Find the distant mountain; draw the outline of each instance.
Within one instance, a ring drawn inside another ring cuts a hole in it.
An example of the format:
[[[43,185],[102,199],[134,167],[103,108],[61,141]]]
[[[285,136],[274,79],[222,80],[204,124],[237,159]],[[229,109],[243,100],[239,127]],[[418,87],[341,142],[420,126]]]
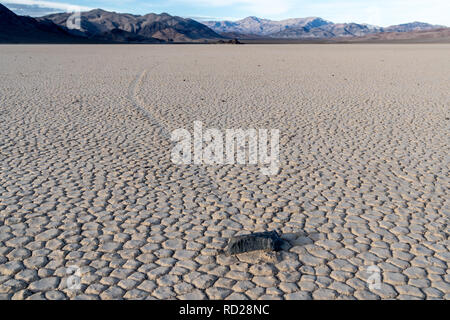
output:
[[[352,23],[344,24],[336,24],[331,23],[319,27],[307,28],[309,27],[294,28],[290,28],[278,33],[273,34],[269,35],[274,38],[299,39],[325,39],[343,37],[354,37],[361,36],[374,33],[381,32],[382,29],[380,28],[368,25]]]
[[[445,26],[439,25],[434,25],[426,23],[420,22],[411,22],[413,23],[408,23],[404,24],[396,25],[391,26],[384,29],[385,32],[407,32],[416,31],[429,30],[436,29],[445,28]]]
[[[432,31],[443,26],[437,26],[419,22],[408,23],[384,28],[365,24],[349,23],[338,24],[316,17],[301,18],[276,21],[254,17],[250,17],[237,21],[212,21],[201,23],[194,20],[170,15],[166,13],[158,14],[151,13],[146,15],[123,14],[97,9],[81,13],[81,30],[71,30],[66,27],[67,21],[72,13],[57,13],[38,18],[19,16],[0,4],[0,43],[150,43],[173,42],[215,42],[229,38],[250,39],[262,40],[267,39],[319,39],[334,40],[359,38],[376,40],[389,38],[389,34],[412,33],[409,37],[416,35],[420,37],[439,37],[440,33],[432,33],[422,34],[421,31]]]
[[[121,29],[115,28],[116,29],[109,30],[102,33],[96,34],[90,39],[94,39],[108,42],[127,43],[164,43],[165,41],[159,39],[142,36],[131,32],[125,31]]]
[[[450,28],[441,28],[439,29],[432,29],[415,31],[401,32],[386,32],[374,34],[362,37],[358,37],[349,39],[346,41],[355,42],[393,42],[398,43],[402,42],[411,43],[450,43]]]
[[[111,36],[107,35],[114,30],[114,35],[121,33],[121,37],[125,35],[156,41],[169,41],[186,42],[218,39],[224,38],[206,26],[194,20],[170,15],[166,13],[158,14],[151,13],[143,16],[110,12],[99,9],[81,13],[81,23],[82,33],[88,38]],[[49,20],[61,26],[65,26],[70,13],[58,13],[39,18]]]
[[[405,32],[436,29],[443,27],[425,23],[417,22],[393,26],[386,28],[365,24],[351,23],[342,23],[338,24],[316,17],[290,19],[279,21],[275,21],[253,17],[249,17],[238,21],[209,21],[203,22],[204,24],[222,35],[227,36],[232,35],[238,38],[259,38],[263,37],[267,38],[288,39],[323,39],[360,37],[373,34],[389,32]]]
[[[322,26],[330,24],[331,22],[315,17],[293,19],[289,19],[280,21],[274,21],[266,19],[262,19],[255,17],[248,17],[238,21],[207,21],[202,23],[219,33],[238,33],[250,35],[265,36],[269,36],[293,29],[307,28],[308,29]]]
[[[14,13],[4,6],[0,4],[0,43],[82,43],[86,42],[86,39],[74,36],[65,29],[47,20],[43,20],[37,21],[36,19],[29,17],[19,16]]]

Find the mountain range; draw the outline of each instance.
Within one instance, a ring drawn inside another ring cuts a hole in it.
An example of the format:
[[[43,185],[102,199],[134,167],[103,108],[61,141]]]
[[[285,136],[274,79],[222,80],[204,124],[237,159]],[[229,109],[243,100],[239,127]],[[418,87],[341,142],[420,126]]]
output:
[[[73,13],[59,13],[37,18],[26,17],[17,15],[0,3],[0,43],[149,43],[217,41],[225,38],[206,26],[194,20],[170,15],[166,13],[158,14],[151,13],[143,16],[110,12],[99,9],[81,13],[80,20],[81,30],[67,28],[67,21]]]
[[[346,42],[369,42],[373,43],[380,42],[392,42],[399,43],[403,42],[412,43],[450,43],[450,28],[441,28],[439,29],[419,30],[407,32],[386,32],[367,35],[362,37],[348,38]]]
[[[143,16],[137,15],[116,13],[98,9],[89,11],[81,13],[81,35],[77,30],[76,34],[90,38],[97,37],[111,37],[111,32],[124,36],[128,35],[145,39],[151,42],[165,41],[172,42],[191,42],[222,39],[224,38],[206,26],[192,19],[187,19],[176,16],[172,16],[166,13],[159,14],[151,13]],[[72,15],[69,13],[57,13],[38,18],[39,22],[49,20],[60,26],[65,26],[68,18]]]
[[[67,29],[61,27],[49,21],[38,21],[32,17],[19,16],[0,4],[0,43],[72,43],[85,42],[85,39],[76,37],[70,34]]]
[[[260,38],[293,39],[325,39],[355,37],[359,37],[371,34],[385,33],[390,32],[410,32],[443,28],[443,26],[434,25],[420,22],[416,22],[392,26],[385,28],[367,24],[349,23],[334,23],[318,17],[314,17],[291,19],[276,21],[254,17],[248,17],[244,19],[236,21],[205,21],[203,23],[215,31],[224,36],[233,36],[242,39],[249,38]]]
[[[447,37],[448,28],[419,22],[410,23],[383,28],[366,24],[348,23],[337,24],[317,17],[290,19],[279,21],[250,17],[237,21],[209,21],[201,23],[194,20],[170,15],[166,13],[158,14],[153,13],[142,15],[124,14],[97,9],[81,13],[80,20],[81,30],[69,29],[66,25],[71,13],[58,13],[36,18],[17,15],[4,6],[0,4],[0,43],[155,43],[190,42],[229,43],[225,39],[235,38],[240,39],[276,39],[323,40],[338,41],[345,39],[367,41],[373,39],[379,40],[386,39],[393,40],[397,37],[403,39],[413,39],[417,37],[425,37],[429,39],[438,39],[442,37]],[[426,33],[422,31],[434,31]]]

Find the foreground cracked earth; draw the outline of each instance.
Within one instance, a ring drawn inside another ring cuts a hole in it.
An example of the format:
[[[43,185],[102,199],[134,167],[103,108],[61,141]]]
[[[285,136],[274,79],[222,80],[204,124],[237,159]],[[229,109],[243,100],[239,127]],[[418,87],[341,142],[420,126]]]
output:
[[[0,299],[217,299],[450,299],[449,192],[450,45],[386,45],[104,46],[0,46]],[[193,121],[202,121],[207,128],[274,128],[280,130],[281,173],[264,177],[256,166],[176,166],[169,160],[173,145],[168,138],[173,129],[185,128],[191,131]],[[229,236],[277,229],[285,241],[281,253],[250,253],[229,257],[222,254]],[[367,279],[380,279],[380,287],[371,288]],[[74,278],[79,288],[68,287]]]

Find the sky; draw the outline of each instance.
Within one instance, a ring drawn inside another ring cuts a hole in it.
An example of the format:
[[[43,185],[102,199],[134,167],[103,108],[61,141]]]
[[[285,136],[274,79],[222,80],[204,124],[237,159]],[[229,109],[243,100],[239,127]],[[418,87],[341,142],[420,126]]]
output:
[[[450,26],[450,0],[60,0],[0,0],[0,2],[19,14],[23,15],[38,16],[56,12],[80,10],[85,11],[96,8],[125,13],[141,14],[166,12],[170,14],[202,20],[236,20],[251,16],[275,20],[315,16],[337,23],[346,22],[367,23],[384,27],[391,25],[417,21]]]

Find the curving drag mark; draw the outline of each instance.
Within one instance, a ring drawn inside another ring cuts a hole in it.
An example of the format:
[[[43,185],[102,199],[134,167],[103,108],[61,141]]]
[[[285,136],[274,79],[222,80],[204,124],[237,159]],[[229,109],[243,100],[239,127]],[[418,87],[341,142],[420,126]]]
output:
[[[159,122],[156,119],[147,109],[142,107],[143,103],[139,100],[138,95],[138,91],[147,73],[147,70],[144,70],[141,74],[132,81],[129,87],[128,94],[128,99],[132,102],[135,109],[149,121],[153,124],[160,129],[160,134],[165,138],[169,140],[171,136],[165,127]]]
[[[175,145],[171,140],[171,135],[165,126],[158,121],[148,109],[143,107],[143,103],[139,100],[138,93],[139,88],[143,81],[147,73],[147,70],[144,70],[136,79],[131,82],[128,93],[129,100],[131,101],[135,109],[145,117],[149,121],[160,129],[161,135],[169,141],[170,145]],[[196,165],[192,164],[188,166],[196,166],[198,169],[198,173],[202,178],[205,182],[207,182],[211,189],[211,193],[218,197],[220,200],[230,204],[230,207],[239,208],[233,205],[233,201],[225,194],[221,192],[219,186],[205,171],[202,165]],[[226,220],[231,220],[233,219],[227,218]]]

